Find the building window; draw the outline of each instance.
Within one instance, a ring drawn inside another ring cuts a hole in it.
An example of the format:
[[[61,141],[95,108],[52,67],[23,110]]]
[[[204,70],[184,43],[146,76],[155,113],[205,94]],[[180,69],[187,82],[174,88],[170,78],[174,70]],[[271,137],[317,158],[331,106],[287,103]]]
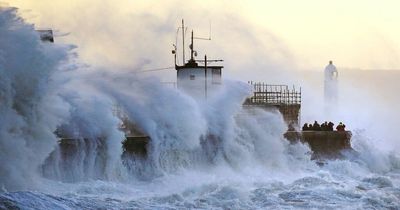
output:
[[[195,80],[195,75],[190,75],[190,80]]]

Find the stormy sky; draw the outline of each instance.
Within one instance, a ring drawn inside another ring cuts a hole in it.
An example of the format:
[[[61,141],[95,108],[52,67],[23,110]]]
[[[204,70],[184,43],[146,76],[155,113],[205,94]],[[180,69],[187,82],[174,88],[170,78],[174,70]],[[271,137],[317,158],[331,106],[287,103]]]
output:
[[[30,22],[35,23],[37,27],[55,29],[59,35],[69,35],[57,37],[57,42],[75,44],[83,62],[98,66],[144,69],[173,66],[173,58],[170,52],[176,37],[176,30],[182,18],[186,21],[189,31],[193,29],[196,36],[208,37],[210,21],[212,28],[212,41],[195,41],[200,58],[206,53],[211,58],[225,59],[225,65],[231,69],[226,75],[236,78],[247,78],[248,72],[261,74],[272,69],[281,72],[288,70],[315,70],[323,68],[330,59],[342,68],[381,69],[400,69],[399,53],[400,49],[400,29],[396,26],[400,19],[400,15],[396,10],[400,5],[397,1],[364,1],[360,0],[350,1],[319,1],[315,0],[297,1],[179,1],[87,0],[7,0],[6,4],[20,8],[20,13]]]

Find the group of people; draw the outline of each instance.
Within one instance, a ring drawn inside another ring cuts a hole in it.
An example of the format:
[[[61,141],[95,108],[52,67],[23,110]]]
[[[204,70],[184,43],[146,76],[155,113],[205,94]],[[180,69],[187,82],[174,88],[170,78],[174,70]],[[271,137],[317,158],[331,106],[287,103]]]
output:
[[[334,131],[334,123],[325,121],[325,122],[320,125],[317,121],[314,121],[314,124],[309,124],[305,123],[302,128],[303,131]],[[341,122],[336,126],[336,130],[339,131],[345,131],[345,127],[347,127]]]

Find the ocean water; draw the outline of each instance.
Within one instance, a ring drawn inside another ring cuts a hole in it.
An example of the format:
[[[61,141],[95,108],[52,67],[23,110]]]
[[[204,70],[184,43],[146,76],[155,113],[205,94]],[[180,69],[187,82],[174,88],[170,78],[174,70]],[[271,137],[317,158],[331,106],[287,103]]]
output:
[[[145,78],[134,74],[113,72],[89,68],[78,63],[72,46],[41,42],[33,27],[18,16],[15,8],[0,8],[0,179],[0,209],[339,209],[400,209],[400,159],[395,126],[388,130],[371,128],[371,119],[382,120],[396,124],[397,113],[388,114],[383,111],[388,107],[383,103],[369,103],[368,98],[385,97],[391,103],[397,103],[397,97],[392,97],[386,90],[369,95],[373,88],[359,81],[366,91],[359,94],[364,100],[351,100],[355,89],[342,85],[344,106],[339,109],[341,118],[346,119],[353,131],[352,145],[358,155],[345,154],[346,158],[342,160],[328,160],[321,166],[311,159],[310,151],[307,145],[297,144],[291,145],[281,135],[288,129],[278,113],[259,110],[249,113],[240,107],[250,90],[246,83],[226,80],[220,91],[206,101],[198,101],[173,88],[166,87],[156,78]],[[121,142],[125,135],[118,129],[123,120],[115,114],[116,107],[152,138],[147,159],[135,156],[122,156]],[[57,129],[81,141],[73,154],[64,154],[58,147]],[[306,120],[327,116],[308,114],[305,109]],[[391,82],[387,89],[396,88],[396,80]],[[206,136],[219,136],[211,142]]]

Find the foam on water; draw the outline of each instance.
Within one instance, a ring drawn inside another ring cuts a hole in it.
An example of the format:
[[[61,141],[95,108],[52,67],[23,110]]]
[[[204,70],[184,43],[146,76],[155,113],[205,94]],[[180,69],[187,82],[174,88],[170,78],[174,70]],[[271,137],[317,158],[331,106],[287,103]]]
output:
[[[0,208],[45,209],[93,209],[97,208],[116,209],[126,208],[149,209],[185,209],[190,208],[211,209],[318,208],[398,208],[400,204],[400,160],[399,153],[380,150],[364,131],[355,131],[352,146],[360,153],[343,160],[333,160],[320,167],[311,161],[308,146],[300,144],[291,145],[281,136],[287,128],[282,118],[278,113],[255,110],[251,112],[242,109],[241,105],[251,89],[244,82],[226,81],[220,91],[206,101],[195,100],[176,89],[166,87],[156,78],[143,78],[134,74],[80,67],[71,59],[71,46],[42,43],[32,27],[17,16],[14,8],[1,8],[0,13],[0,114],[0,184],[4,192],[0,194]],[[121,143],[125,134],[118,129],[122,121],[114,112],[116,103],[127,117],[151,137],[148,159],[132,158],[124,161],[121,157],[122,152]],[[65,161],[57,143],[56,131],[80,140],[76,154]]]

